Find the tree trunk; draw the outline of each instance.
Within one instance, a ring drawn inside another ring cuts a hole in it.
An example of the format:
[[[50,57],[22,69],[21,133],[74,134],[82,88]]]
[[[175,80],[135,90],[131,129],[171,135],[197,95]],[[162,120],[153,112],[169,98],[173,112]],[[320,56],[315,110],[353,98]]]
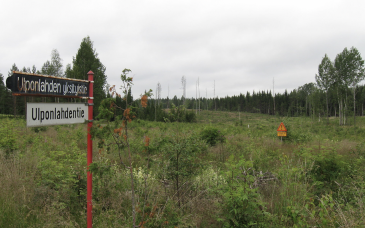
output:
[[[355,110],[356,106],[355,103],[356,105],[355,101],[355,97],[356,87],[353,88],[354,102],[354,128],[356,126],[355,117]]]
[[[340,100],[339,102],[339,125],[341,125],[341,112],[340,109],[341,111],[340,106]]]
[[[326,98],[327,112],[327,124],[329,124],[329,119],[328,106],[328,89],[326,92]]]

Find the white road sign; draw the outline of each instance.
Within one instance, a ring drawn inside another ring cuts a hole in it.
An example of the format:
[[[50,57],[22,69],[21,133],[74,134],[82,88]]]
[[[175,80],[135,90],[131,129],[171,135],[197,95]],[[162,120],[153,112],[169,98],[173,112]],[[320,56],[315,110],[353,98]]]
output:
[[[80,123],[84,123],[84,121],[88,119],[88,106],[83,103],[27,103],[27,127],[31,127],[51,125],[71,124]]]

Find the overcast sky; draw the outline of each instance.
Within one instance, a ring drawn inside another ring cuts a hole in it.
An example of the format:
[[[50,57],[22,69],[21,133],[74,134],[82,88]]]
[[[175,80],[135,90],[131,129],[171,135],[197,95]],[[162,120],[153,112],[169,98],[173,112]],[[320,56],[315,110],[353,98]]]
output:
[[[300,1],[290,0],[223,1],[205,0],[187,0],[181,1],[169,0],[131,0],[127,1],[115,0],[94,1],[74,0],[31,0],[0,0],[0,72],[6,77],[13,63],[19,68],[36,66],[39,70],[45,61],[50,60],[52,49],[57,49],[63,61],[64,67],[72,61],[84,37],[90,36],[101,61],[106,67],[107,80],[110,85],[120,85],[120,74],[125,67],[131,69],[134,80],[133,95],[137,96],[150,88],[156,90],[156,84],[160,81],[162,88],[161,96],[182,96],[181,76],[186,76],[187,97],[195,97],[196,83],[199,77],[201,97],[212,97],[215,83],[215,94],[219,97],[230,96],[253,91],[272,90],[274,78],[276,92],[290,91],[310,82],[314,83],[319,64],[326,52],[332,61],[345,48],[356,47],[365,59],[365,1],[313,0]]]

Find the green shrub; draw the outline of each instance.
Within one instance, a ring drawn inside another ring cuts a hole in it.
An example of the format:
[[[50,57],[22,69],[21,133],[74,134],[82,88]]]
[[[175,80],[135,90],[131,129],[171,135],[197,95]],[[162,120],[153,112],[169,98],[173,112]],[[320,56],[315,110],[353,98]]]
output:
[[[205,141],[211,146],[215,146],[218,142],[223,143],[226,141],[225,136],[216,128],[210,127],[208,127],[204,129],[200,134],[201,139]]]
[[[337,152],[329,152],[315,156],[314,164],[312,169],[310,173],[313,179],[316,186],[315,193],[318,196],[332,192],[336,193],[340,190],[340,185],[346,185],[346,179],[351,178],[352,174],[351,166],[345,158],[337,154]]]
[[[193,122],[197,122],[197,118],[196,114],[192,111],[186,111],[185,114],[185,118],[186,122],[192,123]]]
[[[226,164],[227,170],[225,176],[227,184],[222,186],[221,192],[223,199],[223,217],[218,220],[223,222],[224,227],[268,227],[265,223],[265,214],[269,214],[264,211],[264,204],[260,198],[257,187],[254,187],[255,177],[252,172],[253,165],[251,161],[247,161],[242,157],[237,161],[232,155]]]
[[[0,148],[4,149],[7,156],[19,147],[17,141],[18,138],[16,132],[14,132],[14,125],[16,120],[14,119],[8,119],[5,121],[3,121],[0,127]]]
[[[172,105],[166,116],[168,117],[163,117],[164,120],[168,122],[197,122],[197,118],[196,114],[192,111],[187,111],[185,107],[181,105],[182,106],[175,106],[173,103]]]

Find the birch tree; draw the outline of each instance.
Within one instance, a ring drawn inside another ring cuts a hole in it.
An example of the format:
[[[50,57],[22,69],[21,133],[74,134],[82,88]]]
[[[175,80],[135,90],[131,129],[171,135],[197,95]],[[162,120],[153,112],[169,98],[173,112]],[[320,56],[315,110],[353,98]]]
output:
[[[334,65],[336,71],[335,78],[335,83],[337,87],[339,103],[340,125],[346,124],[347,99],[347,90],[350,86],[352,88],[354,99],[354,126],[355,124],[355,120],[356,102],[355,97],[356,91],[356,87],[359,82],[364,79],[364,59],[363,61],[359,52],[356,48],[352,47],[349,51],[346,47],[341,53],[339,53],[336,57]],[[343,93],[345,93],[345,98],[343,97]]]
[[[364,73],[364,61],[361,56],[359,52],[356,48],[352,47],[350,50],[349,57],[349,62],[350,66],[349,71],[349,83],[352,89],[353,93],[353,104],[354,108],[353,112],[354,118],[354,127],[356,124],[356,118],[355,120],[356,112],[356,101],[355,97],[356,93],[356,88],[359,82],[363,80],[365,76]]]
[[[327,113],[326,111],[327,119],[327,123],[329,123],[328,106],[328,91],[330,88],[333,82],[334,72],[334,67],[329,57],[325,54],[320,65],[318,67],[318,76],[316,73],[315,77],[317,84],[320,89],[325,91],[326,97],[326,103]]]

